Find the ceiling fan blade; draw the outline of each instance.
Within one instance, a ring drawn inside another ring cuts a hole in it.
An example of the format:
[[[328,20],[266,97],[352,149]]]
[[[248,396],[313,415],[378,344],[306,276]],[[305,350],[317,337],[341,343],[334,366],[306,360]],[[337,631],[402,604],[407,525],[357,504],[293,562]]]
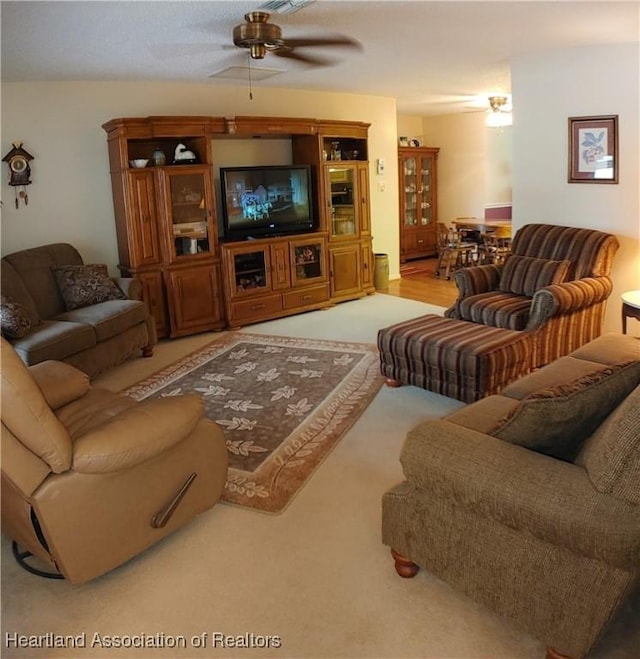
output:
[[[285,39],[285,45],[292,48],[301,47],[328,46],[341,46],[362,48],[361,43],[355,39],[345,36],[337,35],[332,37],[304,38],[299,38]]]
[[[331,60],[314,56],[304,55],[293,50],[292,48],[282,47],[268,51],[275,55],[281,57],[295,60],[316,66],[325,66],[331,64]]]

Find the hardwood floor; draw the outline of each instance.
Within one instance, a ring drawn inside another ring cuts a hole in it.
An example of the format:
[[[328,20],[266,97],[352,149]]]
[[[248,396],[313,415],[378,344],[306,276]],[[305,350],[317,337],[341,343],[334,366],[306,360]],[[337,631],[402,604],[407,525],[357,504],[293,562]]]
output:
[[[457,288],[453,279],[448,281],[435,275],[435,269],[437,262],[436,257],[419,261],[426,267],[423,272],[403,276],[399,279],[390,280],[387,294],[420,301],[444,307],[450,307],[457,297]]]

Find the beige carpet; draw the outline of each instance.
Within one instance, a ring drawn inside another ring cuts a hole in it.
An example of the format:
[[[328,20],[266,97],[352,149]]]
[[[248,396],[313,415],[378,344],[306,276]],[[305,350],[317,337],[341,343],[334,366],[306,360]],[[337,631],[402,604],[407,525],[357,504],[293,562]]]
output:
[[[65,582],[42,580],[21,570],[14,562],[7,539],[2,540],[2,657],[83,657],[216,658],[225,657],[270,658],[304,658],[543,659],[544,646],[422,570],[412,581],[397,577],[389,553],[380,540],[380,504],[382,493],[402,479],[398,457],[406,431],[420,420],[458,408],[462,403],[412,387],[381,388],[375,399],[282,515],[265,515],[222,503],[135,560],[88,584],[76,588]],[[377,328],[431,311],[431,306],[378,294],[326,310],[248,327],[246,332],[373,343]],[[6,633],[46,633],[81,634],[148,634],[183,635],[190,645],[185,649],[122,649],[98,647],[74,650],[6,650]],[[122,390],[213,339],[209,334],[163,343],[152,360],[134,360],[101,378],[101,384]],[[638,623],[630,606],[591,655],[591,659],[635,659],[640,642]],[[280,649],[213,649],[212,633],[231,635],[277,635],[281,641]],[[207,648],[194,648],[190,638],[206,634]]]
[[[383,382],[377,347],[371,344],[237,333],[228,333],[122,392],[135,400],[195,393],[202,397],[205,415],[224,429],[229,460],[228,474],[222,497],[223,501],[270,513],[281,513],[318,466],[368,406]]]

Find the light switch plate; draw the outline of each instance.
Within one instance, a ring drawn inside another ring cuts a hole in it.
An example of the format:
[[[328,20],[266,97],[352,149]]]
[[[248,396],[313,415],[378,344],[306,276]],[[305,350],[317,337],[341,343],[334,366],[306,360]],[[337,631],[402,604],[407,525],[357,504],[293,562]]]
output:
[[[385,166],[385,162],[383,158],[378,158],[376,162],[376,167],[377,175],[381,175],[384,174]]]

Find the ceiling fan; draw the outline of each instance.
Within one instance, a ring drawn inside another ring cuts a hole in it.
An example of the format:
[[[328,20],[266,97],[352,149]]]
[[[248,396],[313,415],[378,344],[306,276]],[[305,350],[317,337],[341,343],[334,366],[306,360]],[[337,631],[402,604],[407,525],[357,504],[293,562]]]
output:
[[[298,48],[325,46],[361,47],[360,43],[356,40],[346,36],[339,35],[324,37],[308,37],[285,39],[279,26],[269,22],[270,14],[262,11],[253,11],[244,15],[245,22],[233,28],[233,42],[236,47],[248,49],[251,59],[262,59],[269,53],[282,57],[300,61],[312,65],[325,65],[330,62],[326,59],[298,52]]]

